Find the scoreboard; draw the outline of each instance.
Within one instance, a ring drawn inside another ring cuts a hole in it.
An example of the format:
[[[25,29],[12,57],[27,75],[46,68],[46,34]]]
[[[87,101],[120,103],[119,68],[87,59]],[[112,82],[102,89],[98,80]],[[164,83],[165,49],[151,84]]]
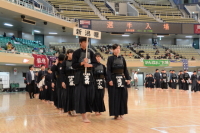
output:
[[[92,20],[91,25],[92,30],[100,31],[105,32],[121,32],[126,33],[124,32],[131,33],[165,33],[178,34],[182,33],[182,28],[181,24],[169,23],[161,23],[155,22],[157,23],[143,22],[134,22],[110,21],[106,21]]]

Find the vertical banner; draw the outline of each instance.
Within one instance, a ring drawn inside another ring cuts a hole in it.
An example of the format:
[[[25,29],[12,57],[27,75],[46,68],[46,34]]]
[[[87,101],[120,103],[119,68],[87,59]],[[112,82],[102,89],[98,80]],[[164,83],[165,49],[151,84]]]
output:
[[[14,75],[17,75],[17,68],[14,68]]]
[[[36,68],[41,67],[42,64],[44,64],[47,69],[48,67],[48,61],[46,56],[44,55],[42,55],[32,54],[34,58],[34,67],[38,67]]]
[[[54,60],[55,62],[57,57],[53,56],[47,56],[48,60],[48,63],[49,67],[53,67],[52,66]]]

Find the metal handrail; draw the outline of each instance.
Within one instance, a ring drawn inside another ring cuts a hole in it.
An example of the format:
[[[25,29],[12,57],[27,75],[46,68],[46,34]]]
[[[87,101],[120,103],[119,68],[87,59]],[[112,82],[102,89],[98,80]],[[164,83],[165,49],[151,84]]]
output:
[[[37,11],[38,11],[47,15],[49,15],[63,20],[68,21],[69,21],[69,18],[63,15],[57,13],[59,12],[52,6],[52,10],[48,8],[45,8],[42,4],[38,7],[35,6],[34,3],[30,3],[30,1],[26,1],[26,2],[22,0],[0,0],[1,1],[5,1],[7,2],[16,4],[24,7],[30,9]]]

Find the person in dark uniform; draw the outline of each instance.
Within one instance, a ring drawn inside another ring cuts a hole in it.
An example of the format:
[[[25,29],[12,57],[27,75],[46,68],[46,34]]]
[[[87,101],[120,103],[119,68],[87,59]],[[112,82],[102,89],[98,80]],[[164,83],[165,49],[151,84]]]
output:
[[[168,81],[169,87],[170,89],[171,87],[171,82],[172,70],[168,71],[170,72],[169,75],[169,81],[168,79],[169,83]]]
[[[65,58],[65,55],[61,54],[58,57],[58,59],[56,59],[56,63],[51,67],[53,68],[51,68],[53,73],[55,74],[56,78],[57,79],[54,79],[56,83],[56,87],[54,89],[56,97],[56,101],[55,99],[54,104],[57,108],[58,109],[59,109],[61,114],[63,106],[62,99],[63,91],[62,84],[61,86],[63,79],[61,79],[65,77],[64,76],[62,73],[62,64]]]
[[[39,88],[37,86],[38,81],[37,83],[38,77],[38,72],[36,72],[35,75],[35,95],[37,99],[39,96]]]
[[[167,74],[165,70],[162,70],[161,77],[161,88],[164,89],[168,89],[167,84]]]
[[[39,84],[39,82],[41,81],[43,76],[45,76],[47,74],[47,71],[45,70],[45,65],[43,64],[41,65],[41,70],[38,72],[38,77],[37,77],[37,84]],[[45,97],[46,97],[46,89],[45,89],[45,86],[42,87],[42,90],[40,86],[39,98],[40,100],[45,100]],[[44,78],[46,78],[44,77]]]
[[[92,70],[93,67],[96,67],[97,63],[94,53],[90,50],[88,50],[86,59],[86,50],[87,44],[86,40],[88,40],[84,37],[81,37],[79,40],[80,46],[81,48],[76,50],[73,54],[72,61],[72,66],[74,70],[75,68],[75,82],[74,80],[75,86],[75,109],[76,113],[80,113],[82,116],[83,122],[88,123],[90,122],[87,117],[86,112],[92,112],[93,108],[93,104],[95,92],[94,85],[94,80]],[[87,67],[87,71],[85,74],[85,70]]]
[[[120,53],[120,45],[116,44],[115,44],[112,46],[113,50],[113,56],[108,57],[107,64],[107,78],[108,86],[109,104],[109,108],[110,116],[114,116],[114,119],[122,119],[124,114],[127,114],[128,112],[127,107],[128,93],[127,89],[126,84],[130,85],[130,79],[131,79],[129,75],[125,59],[121,56],[119,55]]]
[[[161,75],[160,77],[159,69],[156,69],[156,72],[154,73],[155,85],[158,90],[160,87]]]
[[[154,87],[154,79],[152,74],[149,74],[148,83],[148,88],[153,89]]]
[[[103,64],[99,63],[101,62],[101,55],[98,53],[95,54],[96,58],[96,59],[98,63],[96,67],[94,68],[93,69],[94,76],[95,82],[95,95],[93,107],[93,111],[94,111],[96,115],[101,115],[101,112],[104,112],[105,110],[104,98],[105,90],[105,82],[103,82],[107,79],[106,76],[106,68]]]
[[[177,75],[176,75],[174,70],[172,70],[171,82],[170,80],[171,84],[171,88],[173,89],[176,89],[177,79],[178,78]]]
[[[145,88],[148,88],[148,80],[149,76],[150,75],[146,74],[145,81]]]
[[[183,89],[183,80],[184,82],[183,76],[183,72],[181,70],[178,75],[179,89],[180,90],[182,91]]]
[[[26,78],[27,86],[30,97],[30,99],[34,98],[34,94],[35,82],[35,75],[33,71],[34,68],[33,65],[30,65],[29,68],[29,70],[26,74]]]
[[[38,83],[43,79],[41,78],[42,76],[47,74],[47,71],[45,69],[45,65],[43,63],[41,66],[41,69],[38,73],[37,79],[37,83]]]
[[[184,79],[183,86],[183,90],[187,91],[188,89],[189,91],[189,81],[190,77],[188,73],[187,74],[187,70],[184,70],[183,79]]]
[[[67,111],[70,115],[74,116],[76,114],[75,111],[75,86],[74,81],[75,71],[72,67],[72,58],[74,50],[70,49],[66,51],[68,52],[67,53],[66,60],[62,63],[63,67],[62,72],[64,76],[65,74],[65,78],[63,78],[62,85],[63,89],[64,87],[63,100],[63,108],[65,113],[67,113]]]
[[[48,68],[47,71],[47,73],[45,77],[45,87],[46,91],[45,96],[46,94],[45,99],[47,101],[52,101],[52,87],[53,77],[52,73],[51,68]]]
[[[199,91],[200,93],[200,75],[197,79],[197,91]]]
[[[194,71],[192,76],[191,77],[190,81],[191,79],[192,88],[191,86],[191,91],[192,91],[196,92],[198,88],[197,78],[198,80],[196,71]]]

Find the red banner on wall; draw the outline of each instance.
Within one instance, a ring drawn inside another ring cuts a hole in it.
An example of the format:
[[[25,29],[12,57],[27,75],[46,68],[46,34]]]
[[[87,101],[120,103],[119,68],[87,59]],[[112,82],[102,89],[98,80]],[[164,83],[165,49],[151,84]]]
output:
[[[34,58],[34,67],[41,67],[42,64],[44,64],[47,69],[48,67],[48,61],[46,56],[44,55],[42,55],[32,54]]]
[[[200,24],[195,24],[194,27],[194,33],[196,34],[200,34]]]

